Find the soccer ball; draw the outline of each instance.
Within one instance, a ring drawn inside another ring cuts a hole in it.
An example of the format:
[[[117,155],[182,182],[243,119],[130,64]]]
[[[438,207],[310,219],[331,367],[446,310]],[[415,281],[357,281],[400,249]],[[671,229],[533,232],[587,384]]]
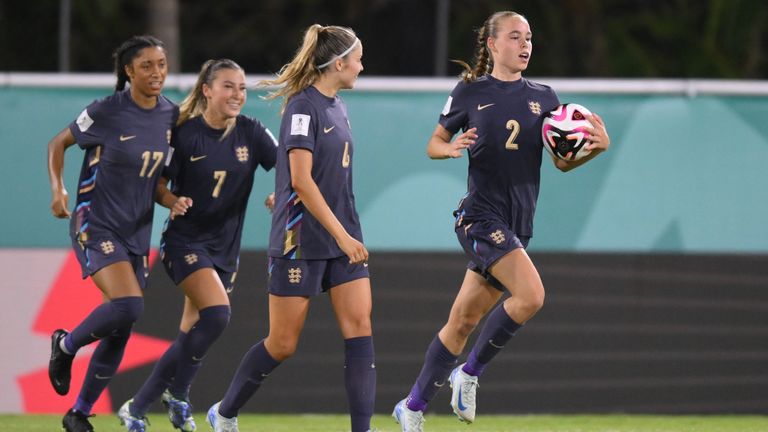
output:
[[[592,113],[584,106],[574,103],[566,103],[545,114],[542,127],[542,138],[544,146],[552,155],[560,159],[570,161],[576,161],[590,154],[591,150],[585,148],[589,141],[586,137],[592,124],[585,118]]]

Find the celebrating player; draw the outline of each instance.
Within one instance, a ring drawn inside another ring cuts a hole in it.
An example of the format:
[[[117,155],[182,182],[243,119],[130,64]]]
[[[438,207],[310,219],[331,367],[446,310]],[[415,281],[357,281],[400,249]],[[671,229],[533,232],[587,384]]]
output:
[[[68,195],[62,178],[64,152],[75,143],[86,151],[79,178],[77,201],[70,225],[70,236],[84,278],[90,276],[107,301],[97,307],[70,333],[60,328],[52,333],[52,350],[49,365],[49,377],[54,390],[61,395],[67,394],[70,387],[72,361],[77,351],[84,346],[99,340],[98,347],[94,350],[82,388],[75,404],[63,417],[63,429],[70,432],[94,431],[88,419],[93,405],[117,370],[134,323],[143,311],[143,291],[148,273],[148,258],[156,185],[168,154],[172,128],[178,118],[178,108],[161,94],[167,73],[166,54],[162,42],[152,36],[135,36],[124,42],[114,53],[114,63],[117,80],[115,93],[88,106],[73,123],[54,137],[48,145],[48,166],[52,195],[51,209],[54,216],[60,218],[71,217],[67,207]],[[125,90],[126,81],[131,83],[130,88]]]
[[[461,62],[467,70],[450,95],[427,147],[428,155],[434,159],[458,158],[466,148],[469,155],[468,191],[455,212],[455,232],[470,261],[461,287],[445,324],[428,347],[422,369],[409,395],[395,406],[393,415],[404,432],[423,431],[423,413],[430,401],[448,379],[452,388],[451,406],[460,420],[470,423],[475,419],[478,379],[488,364],[520,327],[533,317],[544,303],[544,288],[538,273],[525,250],[532,233],[532,224],[540,182],[542,114],[560,105],[557,96],[551,88],[525,79],[521,75],[528,65],[532,51],[532,34],[527,19],[520,14],[506,11],[490,15],[478,33],[475,68]],[[610,141],[600,116],[590,116],[590,155],[573,162],[552,158],[557,168],[567,171],[583,164],[608,148]],[[455,366],[469,336],[479,322],[490,310],[488,317],[465,364]],[[505,289],[512,295],[492,310]],[[450,139],[461,130],[458,138]]]
[[[158,186],[157,201],[172,210],[161,243],[162,260],[168,274],[185,293],[184,310],[177,339],[156,364],[153,372],[135,396],[120,408],[118,416],[130,432],[143,432],[146,428],[146,414],[151,403],[161,397],[174,427],[186,432],[195,431],[189,400],[189,388],[205,354],[229,323],[230,307],[227,293],[232,290],[238,266],[241,237],[248,200],[258,165],[268,170],[274,167],[277,143],[271,133],[259,122],[240,114],[247,95],[244,70],[232,60],[208,60],[202,67],[195,86],[180,107],[179,126],[174,130],[172,144],[174,151],[170,166],[165,170]],[[168,179],[172,184],[172,192],[167,187]]]
[[[271,371],[294,353],[308,312],[310,297],[328,291],[345,343],[345,380],[353,432],[368,431],[373,408],[376,378],[370,316],[372,303],[367,261],[369,253],[364,246],[352,188],[353,142],[345,104],[338,94],[340,89],[351,89],[362,69],[362,44],[351,29],[333,26],[312,25],[306,32],[299,52],[269,84],[286,84],[270,96],[285,98],[276,168],[276,201],[269,246],[269,334],[245,355],[222,401],[211,406],[207,419],[217,432],[237,430],[237,413]]]

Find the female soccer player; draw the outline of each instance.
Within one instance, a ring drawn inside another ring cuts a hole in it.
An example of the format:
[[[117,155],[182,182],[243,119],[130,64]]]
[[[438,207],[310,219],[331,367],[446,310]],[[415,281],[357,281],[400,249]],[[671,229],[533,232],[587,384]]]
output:
[[[123,43],[114,53],[114,64],[117,77],[116,93],[90,104],[75,121],[53,138],[48,145],[48,166],[52,195],[51,209],[54,216],[60,218],[71,217],[67,205],[68,196],[62,177],[65,150],[76,143],[86,151],[79,179],[77,202],[70,226],[70,234],[74,250],[82,268],[83,278],[90,276],[107,301],[93,310],[71,333],[61,328],[53,332],[49,377],[55,391],[63,396],[69,391],[73,358],[80,347],[101,340],[94,352],[79,396],[74,406],[63,418],[63,429],[70,432],[93,431],[87,418],[93,405],[118,368],[133,325],[143,311],[143,291],[148,273],[147,261],[151,231],[155,191],[162,168],[168,154],[172,128],[178,118],[178,108],[161,94],[167,72],[166,54],[162,42],[152,36],[135,36]],[[126,81],[131,83],[130,88],[125,90]]]
[[[427,148],[428,155],[434,159],[457,158],[467,149],[469,154],[468,192],[455,211],[455,232],[470,261],[462,285],[452,307],[448,320],[429,346],[422,369],[408,397],[397,404],[392,414],[404,432],[423,431],[423,411],[447,378],[453,390],[451,404],[459,419],[468,423],[474,422],[477,379],[491,360],[522,325],[532,318],[543,305],[544,289],[538,273],[525,250],[532,233],[532,223],[540,182],[542,114],[555,108],[560,103],[552,88],[524,79],[521,74],[527,67],[532,51],[531,32],[528,21],[519,13],[504,11],[491,15],[479,31],[475,68],[463,63],[466,71],[448,99]],[[608,148],[610,140],[600,117],[591,116],[591,155],[574,162],[552,159],[559,170],[567,171],[583,164]],[[469,336],[479,322],[500,298],[505,289],[512,295],[491,311],[466,363],[454,368]],[[451,143],[451,138],[460,131],[459,136]]]
[[[212,406],[208,412],[208,421],[216,431],[237,431],[237,413],[271,371],[294,353],[307,315],[310,297],[328,291],[345,343],[345,379],[353,432],[368,431],[373,408],[376,376],[370,317],[372,302],[367,262],[368,253],[364,245],[352,190],[353,143],[345,104],[338,94],[340,89],[351,89],[362,69],[362,44],[353,31],[343,27],[312,25],[305,33],[303,44],[293,60],[284,67],[275,79],[264,84],[286,84],[269,96],[285,98],[276,167],[276,201],[269,246],[269,334],[245,355],[222,401]]]
[[[189,402],[189,388],[206,352],[228,324],[230,315],[228,292],[232,291],[238,265],[241,238],[248,200],[258,165],[269,171],[275,164],[277,143],[270,131],[258,121],[242,115],[241,110],[246,101],[245,72],[232,60],[208,60],[202,67],[195,86],[180,107],[179,126],[174,131],[172,140],[173,156],[158,185],[157,202],[171,210],[161,245],[162,260],[169,275],[185,294],[185,304],[178,337],[156,365],[151,375],[136,395],[121,407],[117,415],[130,432],[143,432],[146,428],[146,414],[151,403],[161,397],[174,427],[186,432],[196,429]],[[168,179],[172,182],[172,192],[167,187]]]

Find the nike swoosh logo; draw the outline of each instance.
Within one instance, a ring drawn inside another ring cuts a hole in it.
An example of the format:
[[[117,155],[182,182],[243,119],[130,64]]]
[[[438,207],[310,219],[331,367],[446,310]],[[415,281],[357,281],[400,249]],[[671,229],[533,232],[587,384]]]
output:
[[[111,376],[102,376],[98,374],[94,374],[94,378],[95,378],[99,380],[106,380],[111,379]]]
[[[460,411],[462,411],[466,410],[467,407],[462,404],[462,392],[460,388],[458,396],[458,407]]]
[[[120,135],[119,139],[121,142],[126,141],[132,139],[136,137],[135,135],[131,136],[128,136]]]
[[[197,357],[193,355],[192,358],[192,360],[197,362],[202,361],[204,357],[198,358]]]
[[[323,129],[326,134],[332,131],[335,127],[335,125],[329,128],[325,128]]]
[[[204,156],[196,156],[198,157],[192,156],[190,157],[190,161],[193,162],[200,160],[207,157],[207,155],[202,155]]]
[[[500,349],[504,348],[502,347],[504,346],[499,346],[495,344],[494,344],[492,339],[489,339],[488,343],[495,348]]]
[[[478,111],[482,110],[488,107],[495,105],[495,103],[491,103],[484,105],[478,104],[478,108],[477,106]]]
[[[440,383],[437,381],[436,380],[433,384],[434,386],[439,388],[444,386],[445,382],[445,381],[441,383]]]

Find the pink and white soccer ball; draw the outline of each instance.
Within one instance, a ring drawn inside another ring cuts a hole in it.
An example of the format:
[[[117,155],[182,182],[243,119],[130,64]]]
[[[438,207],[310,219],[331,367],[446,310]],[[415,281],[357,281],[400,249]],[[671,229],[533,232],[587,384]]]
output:
[[[542,140],[546,149],[557,158],[569,161],[576,161],[590,154],[591,150],[585,148],[589,141],[587,137],[591,123],[585,118],[592,113],[584,106],[573,103],[566,103],[545,114],[542,127]]]

